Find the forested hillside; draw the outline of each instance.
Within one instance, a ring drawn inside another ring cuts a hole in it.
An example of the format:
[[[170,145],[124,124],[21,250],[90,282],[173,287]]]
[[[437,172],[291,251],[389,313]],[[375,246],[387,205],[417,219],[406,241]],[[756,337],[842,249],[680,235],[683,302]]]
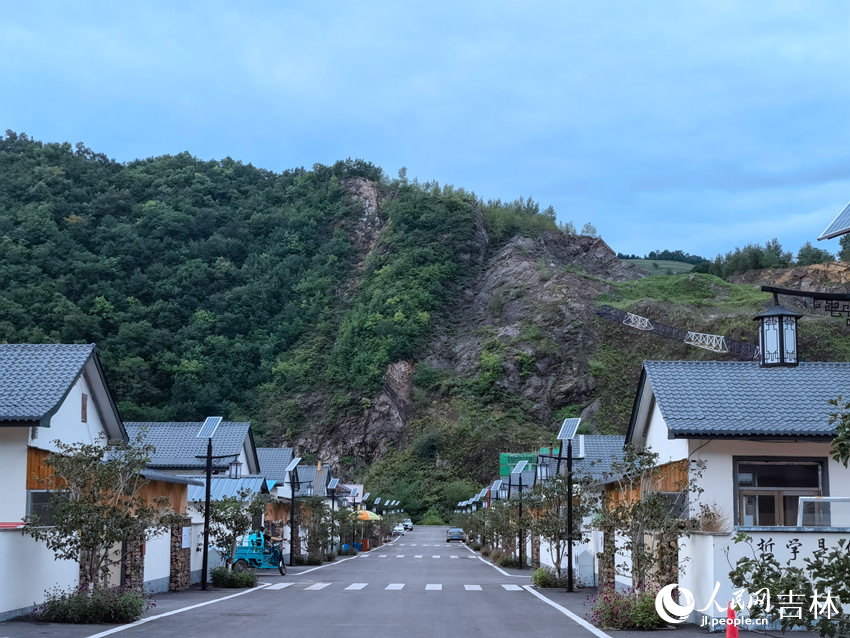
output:
[[[275,173],[231,160],[201,161],[186,153],[119,164],[81,145],[44,144],[9,131],[0,141],[0,342],[96,342],[125,420],[199,420],[211,414],[252,421],[262,443],[295,445],[301,455],[335,463],[346,475],[368,481],[376,492],[394,493],[411,514],[463,500],[498,470],[498,452],[532,450],[551,443],[561,418],[582,415],[584,431],[622,432],[626,427],[643,358],[716,358],[720,355],[638,333],[595,316],[603,302],[685,329],[754,340],[753,317],[770,299],[749,285],[735,285],[708,273],[656,277],[620,259],[599,237],[577,234],[571,223],[558,227],[552,209],[541,210],[533,200],[486,201],[462,189],[387,177],[379,168],[358,159]],[[850,340],[843,322],[813,316],[800,323],[802,358],[846,360]],[[809,275],[820,265],[796,273],[795,280],[827,286]],[[783,271],[760,271],[760,284]]]

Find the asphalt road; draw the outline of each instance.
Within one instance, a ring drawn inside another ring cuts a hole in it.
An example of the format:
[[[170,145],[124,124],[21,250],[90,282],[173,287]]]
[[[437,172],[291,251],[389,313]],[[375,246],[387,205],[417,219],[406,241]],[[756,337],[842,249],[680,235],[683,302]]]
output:
[[[353,558],[282,576],[267,570],[262,571],[263,587],[209,604],[171,613],[136,626],[106,628],[84,635],[91,636],[113,635],[119,638],[208,638],[212,636],[277,636],[313,638],[317,636],[344,636],[376,638],[444,638],[482,636],[489,638],[573,636],[579,638],[600,638],[523,587],[530,582],[528,571],[517,577],[496,569],[459,543],[445,543],[445,528],[419,527],[393,542]]]

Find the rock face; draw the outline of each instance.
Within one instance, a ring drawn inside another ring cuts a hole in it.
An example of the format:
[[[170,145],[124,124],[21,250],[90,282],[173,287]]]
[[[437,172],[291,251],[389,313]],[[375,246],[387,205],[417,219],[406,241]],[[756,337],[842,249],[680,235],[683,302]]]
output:
[[[475,209],[475,237],[457,258],[471,271],[444,314],[444,319],[424,351],[427,363],[465,377],[477,375],[484,349],[495,350],[502,361],[502,378],[496,383],[507,391],[525,400],[534,418],[546,423],[557,408],[574,405],[592,419],[595,413],[592,397],[596,382],[589,372],[588,357],[596,348],[598,338],[594,327],[595,297],[610,290],[612,281],[624,281],[644,277],[648,273],[619,259],[601,238],[549,233],[534,238],[517,236],[498,248],[491,245],[480,210]],[[414,412],[411,396],[415,369],[412,361],[392,362],[385,371],[383,389],[377,396],[361,401],[362,411],[341,417],[334,424],[312,431],[294,443],[299,449],[317,450],[322,461],[335,463],[348,456],[358,465],[369,462],[411,442],[408,423]],[[344,181],[344,187],[364,212],[352,232],[352,240],[364,260],[377,243],[386,221],[380,211],[381,195],[371,182],[358,178]],[[322,410],[328,398],[312,397],[307,413]]]

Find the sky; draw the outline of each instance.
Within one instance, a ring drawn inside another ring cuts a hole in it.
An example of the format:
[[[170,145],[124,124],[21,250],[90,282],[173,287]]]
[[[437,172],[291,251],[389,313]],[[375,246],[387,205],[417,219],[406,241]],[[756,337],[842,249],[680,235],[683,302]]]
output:
[[[405,166],[408,177],[460,186],[487,200],[526,197],[554,207],[560,222],[592,223],[614,251],[641,255],[662,248],[710,257],[775,237],[793,253],[807,241],[836,252],[839,240],[816,242],[816,238],[850,200],[850,2],[760,0],[500,1],[283,2],[89,2],[0,0],[0,130],[8,129],[47,142],[78,142],[120,161],[184,152],[205,160],[229,157],[274,171],[353,157],[371,161],[393,178]]]

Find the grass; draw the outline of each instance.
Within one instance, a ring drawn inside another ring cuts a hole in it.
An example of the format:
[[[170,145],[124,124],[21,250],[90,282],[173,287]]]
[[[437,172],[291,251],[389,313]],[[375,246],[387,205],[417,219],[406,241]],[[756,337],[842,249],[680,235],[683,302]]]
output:
[[[681,274],[679,275],[660,275],[627,282],[618,282],[613,284],[614,294],[601,296],[599,301],[622,309],[627,308],[633,303],[650,299],[655,301],[683,305],[700,306],[741,311],[761,311],[771,296],[758,290],[752,286],[731,284],[713,275],[701,274]]]
[[[631,263],[645,270],[651,274],[659,274],[672,275],[690,272],[694,268],[693,264],[675,261],[663,260],[639,259],[627,259],[626,262]]]

